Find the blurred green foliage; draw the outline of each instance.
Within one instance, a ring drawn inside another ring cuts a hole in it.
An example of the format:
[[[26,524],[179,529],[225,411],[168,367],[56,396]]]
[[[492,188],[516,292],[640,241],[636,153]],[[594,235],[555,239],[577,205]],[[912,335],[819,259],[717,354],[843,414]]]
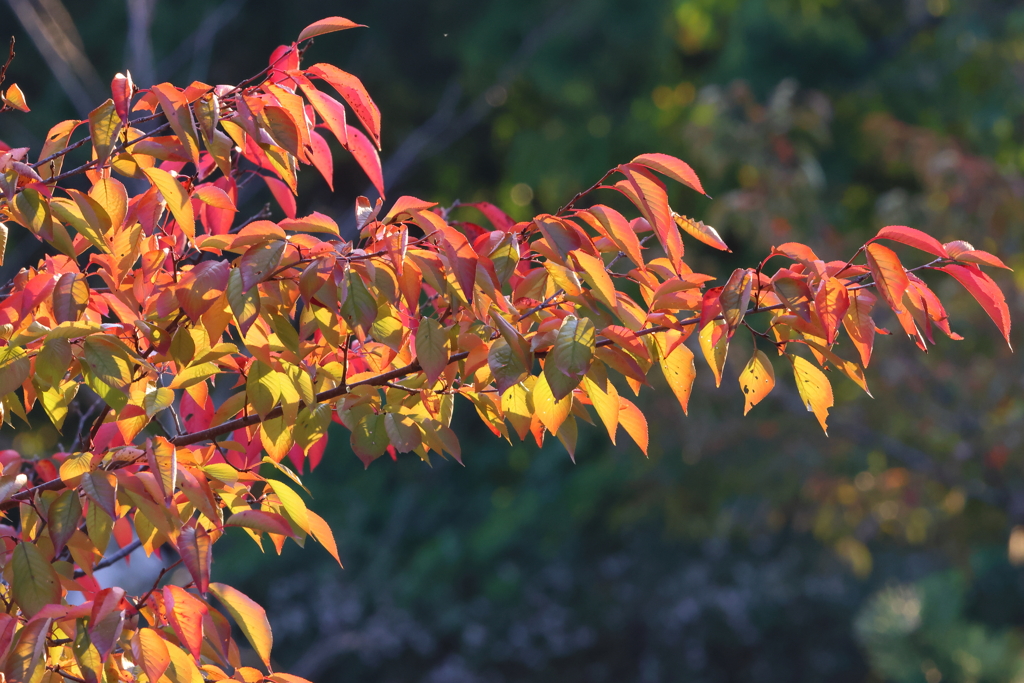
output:
[[[574,465],[559,447],[503,444],[467,419],[462,426],[466,465],[383,459],[364,472],[338,431],[321,468],[307,478],[317,510],[334,526],[347,569],[339,570],[320,550],[288,548],[282,558],[264,557],[243,537],[217,558],[215,573],[269,604],[281,663],[317,681],[898,681],[935,683],[1021,680],[1024,575],[1006,555],[1011,528],[1024,522],[1022,363],[999,344],[994,328],[963,294],[950,309],[954,329],[980,328],[961,343],[944,340],[926,357],[899,335],[878,339],[883,350],[867,373],[875,400],[839,380],[829,439],[821,435],[786,381],[746,419],[735,391],[716,393],[705,368],[688,419],[661,386],[639,399],[652,427],[651,457],[608,444],[599,429],[586,430]],[[325,13],[341,13],[370,27],[317,40],[306,59],[335,61],[363,78],[383,113],[389,197],[411,194],[442,202],[488,199],[518,217],[556,208],[615,164],[648,150],[674,154],[692,162],[715,201],[679,194],[673,206],[715,225],[737,252],[725,258],[688,244],[694,269],[721,274],[762,256],[770,244],[804,240],[826,258],[842,257],[884,224],[911,224],[945,240],[960,235],[1006,258],[1018,271],[1000,279],[1019,314],[1024,228],[1024,9],[1017,3],[976,0],[613,0],[359,1],[328,7],[315,2],[133,0],[64,4],[96,73],[106,76],[128,65],[156,80],[233,82],[257,70],[273,48]],[[10,10],[24,1],[0,6],[0,24],[18,35],[19,56],[12,69],[36,115],[0,119],[0,139],[37,147],[46,123],[77,115],[72,102]],[[317,177],[307,176],[309,208],[346,215],[366,182],[348,165],[339,168],[334,197]],[[131,9],[153,5],[150,60],[127,35]],[[751,350],[736,342],[725,381],[732,383]],[[34,7],[58,7],[57,0],[32,0]]]

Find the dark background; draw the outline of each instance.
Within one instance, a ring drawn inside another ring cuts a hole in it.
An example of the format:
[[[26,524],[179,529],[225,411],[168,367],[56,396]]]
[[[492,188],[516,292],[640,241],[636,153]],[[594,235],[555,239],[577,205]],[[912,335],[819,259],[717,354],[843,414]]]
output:
[[[463,404],[457,419],[466,464],[383,458],[364,471],[339,429],[320,468],[306,478],[316,510],[332,523],[346,568],[342,571],[315,545],[265,557],[241,533],[218,546],[214,578],[230,582],[269,607],[279,667],[316,681],[390,682],[613,681],[1016,681],[1024,678],[1024,575],[1007,547],[1013,527],[1024,522],[1022,366],[978,307],[952,282],[930,279],[947,304],[962,343],[943,339],[926,357],[900,334],[879,338],[868,377],[875,399],[838,377],[828,439],[805,411],[783,371],[774,394],[744,419],[736,377],[751,350],[737,342],[721,390],[703,365],[687,419],[664,387],[640,394],[653,433],[649,459],[624,439],[613,448],[602,429],[584,429],[574,465],[560,446],[499,443]],[[696,270],[721,275],[761,258],[771,244],[804,240],[826,259],[845,257],[883,224],[911,224],[944,240],[962,238],[1002,256],[1018,271],[996,275],[1019,319],[1024,227],[1024,6],[976,0],[671,0],[275,2],[5,0],[0,6],[0,35],[17,35],[19,53],[9,75],[23,88],[34,113],[0,118],[0,140],[36,148],[50,124],[86,113],[105,98],[110,75],[130,66],[137,83],[236,82],[262,68],[271,50],[323,15],[340,14],[370,27],[316,39],[306,62],[331,61],[361,77],[382,110],[389,199],[408,194],[442,202],[488,199],[519,218],[555,208],[616,164],[651,150],[677,155],[693,164],[714,200],[676,193],[672,206],[714,225],[737,253],[725,256],[689,242],[687,257]],[[352,163],[339,161],[334,196],[315,173],[304,173],[303,206],[346,217],[367,183]],[[44,449],[48,436],[28,434],[17,446]],[[253,213],[268,199],[253,196]]]

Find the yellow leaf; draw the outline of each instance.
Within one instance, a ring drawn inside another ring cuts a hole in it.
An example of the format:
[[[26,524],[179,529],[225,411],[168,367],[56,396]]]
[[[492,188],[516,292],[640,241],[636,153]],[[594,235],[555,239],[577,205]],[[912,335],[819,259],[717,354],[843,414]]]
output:
[[[827,424],[828,410],[834,405],[831,385],[824,373],[809,361],[799,356],[789,355],[793,368],[798,391],[807,410],[814,413],[827,436]]]
[[[560,428],[570,414],[572,399],[571,393],[560,400],[556,400],[548,383],[545,374],[541,373],[538,377],[532,393],[534,408],[542,424],[553,434],[557,434]]]
[[[167,207],[190,241],[194,243],[196,234],[193,210],[189,196],[184,187],[168,172],[154,167],[142,169],[154,187],[156,187],[167,203]]]
[[[619,421],[619,396],[617,390],[607,376],[607,371],[602,363],[594,363],[582,381],[582,386],[607,430],[612,443],[616,444],[616,433]]]
[[[678,332],[671,330],[654,335],[659,345],[660,367],[670,387],[686,414],[688,410],[688,403],[695,377],[694,353],[681,342],[672,339],[672,335],[679,336]],[[666,353],[666,351],[674,342],[674,347]],[[720,378],[720,370],[715,376]]]
[[[236,589],[224,584],[215,582],[209,584],[209,589],[227,609],[265,665],[269,666],[273,639],[271,629],[264,610],[257,603],[241,592]]]
[[[700,346],[705,358],[715,375],[716,387],[720,386],[724,366],[728,351],[729,341],[727,331],[727,323],[723,320],[717,320],[709,323],[700,331],[699,338]]]
[[[739,378],[739,382],[745,398],[744,416],[748,413],[751,408],[759,403],[773,388],[775,384],[774,370],[768,356],[756,348],[754,354],[741,373]]]
[[[580,250],[570,252],[578,266],[582,270],[581,274],[597,299],[611,310],[615,311],[617,301],[613,283],[606,266],[602,259],[596,258]]]

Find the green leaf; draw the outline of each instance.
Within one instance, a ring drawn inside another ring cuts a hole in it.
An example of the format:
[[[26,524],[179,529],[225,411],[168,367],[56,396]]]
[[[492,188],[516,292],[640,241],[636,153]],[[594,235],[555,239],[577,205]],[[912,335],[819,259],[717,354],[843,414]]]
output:
[[[283,240],[274,240],[257,244],[248,249],[241,259],[239,269],[243,291],[248,291],[271,276],[280,263],[286,244]]]
[[[389,444],[389,440],[383,415],[375,413],[370,413],[360,418],[353,428],[350,438],[353,450],[366,467],[374,460],[385,452]]]
[[[432,318],[421,318],[415,337],[415,347],[417,359],[426,376],[430,386],[436,383],[439,377],[447,366],[450,352],[450,342],[444,327],[436,320]]]
[[[258,288],[247,289],[243,286],[241,272],[237,269],[233,269],[230,274],[227,287],[227,294],[229,305],[234,316],[239,329],[244,337],[258,317],[260,312],[260,298]]]
[[[70,343],[67,339],[55,338],[46,340],[36,357],[35,370],[35,378],[43,384],[50,386],[59,385],[67,372],[73,360],[73,355]]]
[[[553,346],[545,361],[544,374],[552,395],[556,401],[565,398],[579,385],[593,359],[596,340],[596,329],[592,321],[585,318],[580,319],[570,315],[563,320]]]
[[[133,361],[118,342],[108,335],[93,335],[85,339],[84,345],[84,360],[96,376],[106,384],[123,392],[127,391],[131,382],[134,365]]]
[[[366,286],[360,276],[354,272],[350,272],[348,276],[348,291],[341,308],[341,313],[346,322],[353,328],[360,327],[364,330],[368,331],[375,321],[378,310],[378,303]]]
[[[27,542],[21,542],[16,545],[12,555],[13,574],[14,580],[12,588],[15,600],[27,616],[32,617],[47,605],[60,603],[62,595],[58,577],[53,567],[42,554],[35,544]]]
[[[413,420],[410,416],[396,413],[387,413],[384,418],[385,430],[392,445],[400,452],[411,452],[421,445],[422,441],[421,433]]]
[[[54,547],[55,553],[59,553],[77,529],[82,515],[82,506],[77,491],[69,489],[62,492],[49,506],[47,524],[51,540]]]
[[[208,588],[226,608],[266,666],[270,666],[270,655],[273,641],[271,629],[264,610],[258,604],[236,589],[221,583],[211,583]]]
[[[521,354],[516,352],[504,339],[500,338],[493,342],[488,353],[488,364],[498,389],[502,393],[523,380],[528,373],[528,369],[523,362]]]
[[[7,346],[0,349],[0,396],[4,396],[20,387],[29,376],[31,372],[31,362],[25,350],[19,347]]]
[[[171,406],[175,398],[174,391],[168,388],[151,386],[147,388],[143,402],[147,417],[151,418],[155,415]]]
[[[283,375],[259,360],[255,360],[250,367],[247,377],[246,386],[246,392],[249,401],[253,408],[262,419],[272,410],[281,398],[281,383]]]
[[[93,145],[97,159],[102,162],[108,158],[115,143],[122,124],[120,117],[116,114],[116,109],[112,98],[108,100],[92,111],[89,115],[89,127]]]
[[[286,484],[280,481],[267,479],[267,483],[280,500],[284,512],[284,516],[292,526],[296,535],[308,534],[311,530],[307,506],[300,496]]]

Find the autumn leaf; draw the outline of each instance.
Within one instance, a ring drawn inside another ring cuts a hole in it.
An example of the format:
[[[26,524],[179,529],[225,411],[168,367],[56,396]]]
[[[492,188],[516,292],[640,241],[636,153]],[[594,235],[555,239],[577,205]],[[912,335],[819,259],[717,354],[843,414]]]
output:
[[[269,667],[270,663],[270,655],[273,639],[269,622],[262,607],[238,590],[222,583],[211,583],[209,587],[210,592],[224,605],[265,665]]]
[[[756,348],[754,353],[739,376],[739,383],[745,399],[744,416],[768,395],[774,387],[775,383],[774,369],[768,356]]]
[[[578,319],[570,315],[562,323],[551,350],[546,358],[544,366],[544,376],[555,400],[562,400],[576,388],[592,362],[596,339],[596,330],[593,322],[586,318]]]
[[[30,617],[34,615],[48,605],[61,602],[62,592],[57,573],[35,545],[27,542],[20,542],[14,548],[11,560],[13,575],[13,597],[23,612]]]
[[[787,354],[793,366],[794,375],[800,397],[807,410],[814,413],[827,436],[827,426],[826,422],[829,409],[834,405],[831,384],[823,372],[809,361],[800,356]]]
[[[865,250],[868,263],[878,291],[894,311],[902,311],[902,297],[910,283],[905,270],[897,256],[893,251],[881,245],[873,243],[867,246]]]

